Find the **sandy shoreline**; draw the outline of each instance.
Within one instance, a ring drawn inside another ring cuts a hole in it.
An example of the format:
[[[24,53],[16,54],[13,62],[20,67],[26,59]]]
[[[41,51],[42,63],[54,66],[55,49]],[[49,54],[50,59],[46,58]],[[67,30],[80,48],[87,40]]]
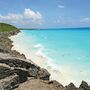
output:
[[[71,81],[72,82],[77,86],[79,86],[79,85],[81,81],[81,80],[77,82],[77,81],[78,80],[74,81],[75,79],[72,80],[71,75],[73,75],[69,72],[75,73],[74,72],[70,70],[71,69],[64,67],[66,66],[62,66],[61,68],[56,67],[58,66],[53,64],[55,63],[51,62],[53,61],[48,60],[48,57],[40,54],[34,53],[31,49],[27,49],[24,45],[24,43],[25,42],[21,42],[19,38],[22,37],[22,33],[20,32],[18,35],[12,36],[9,38],[13,41],[13,45],[14,45],[12,49],[15,50],[16,50],[22,54],[22,53],[27,57],[25,58],[29,59],[39,66],[48,70],[51,74],[51,80],[56,80],[64,85],[68,85]],[[23,45],[21,44],[23,43]]]
[[[12,49],[12,50],[16,50],[22,54],[22,53],[27,57],[25,58],[29,59],[39,66],[48,70],[51,74],[50,80],[51,79],[52,80],[56,80],[63,84],[64,85],[66,85],[70,83],[70,80],[69,82],[66,78],[65,79],[66,75],[64,76],[60,73],[62,72],[57,71],[57,68],[59,68],[54,66],[57,66],[52,64],[54,63],[49,60],[47,59],[49,58],[40,54],[38,54],[26,49],[27,50],[24,49],[25,47],[18,44],[19,41],[16,39],[22,36],[22,35],[21,31],[18,35],[12,36],[9,38],[13,41],[13,45],[14,45]],[[60,77],[62,78],[57,78]],[[65,82],[66,81],[68,82]]]

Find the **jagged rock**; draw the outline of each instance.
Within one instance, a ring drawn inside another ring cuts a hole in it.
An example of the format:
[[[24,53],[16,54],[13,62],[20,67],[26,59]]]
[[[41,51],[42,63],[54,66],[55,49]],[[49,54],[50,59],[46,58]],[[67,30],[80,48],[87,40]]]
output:
[[[9,51],[9,54],[13,56],[14,57],[26,59],[25,55],[23,54],[21,54],[15,50],[11,50],[13,51]]]
[[[36,68],[29,68],[29,75],[32,77],[36,77],[37,79],[38,71],[39,71],[38,68],[34,67]]]
[[[22,83],[28,80],[29,74],[27,70],[21,69],[17,68],[19,69],[15,69],[16,72],[19,77],[19,82]]]
[[[14,68],[7,66],[9,65],[4,64],[0,64],[0,79],[2,79],[10,76],[14,74],[17,74],[19,78],[19,82],[21,83],[26,81],[27,80],[27,76],[28,78],[29,76],[28,70],[26,70],[22,68]]]
[[[7,54],[1,54],[0,52],[0,63],[3,63],[9,65],[11,67],[18,67],[27,69],[32,68],[37,68],[39,71],[40,67],[29,61],[28,63],[28,60],[24,59],[22,59],[10,56]],[[3,57],[2,58],[2,56],[3,56]]]
[[[19,86],[19,79],[18,75],[14,74],[14,75],[8,77],[0,80],[0,90],[12,90]]]
[[[72,83],[69,84],[69,85],[65,87],[66,89],[67,90],[77,90],[76,86]]]
[[[13,47],[12,43],[14,43],[7,37],[13,35],[15,34],[13,33],[17,34],[19,31],[20,30],[16,31],[15,31],[7,33],[5,32],[6,33],[2,32],[4,33],[0,33],[0,52],[7,53],[8,53],[15,57],[20,58],[26,59],[25,55],[23,54],[21,54],[15,50],[11,50],[12,46]],[[6,34],[6,35],[5,36],[5,34]]]
[[[48,84],[50,84],[54,85],[57,89],[55,90],[59,89],[57,90],[64,90],[64,86],[55,80],[51,81],[50,80]]]
[[[3,65],[0,65],[0,79],[2,79],[11,75],[14,74],[14,71],[9,69],[11,68],[6,66],[8,65],[1,64]]]
[[[49,80],[50,75],[48,71],[44,69],[42,69],[38,66],[34,64],[34,63],[29,60],[17,58],[11,56],[7,54],[0,53],[0,63],[8,65],[10,67],[15,69],[13,71],[19,75],[21,83],[22,82],[24,78],[24,81],[27,80],[27,77],[32,77],[41,79],[45,80]],[[22,77],[22,81],[21,79]]]
[[[38,73],[37,79],[38,78],[44,80],[49,80],[50,74],[46,69],[40,69]]]
[[[82,82],[79,88],[81,90],[90,90],[90,86],[88,86],[87,82],[83,81]]]
[[[0,36],[0,45],[4,47],[2,48],[11,49],[13,45],[12,46],[12,41],[8,38],[5,36]]]

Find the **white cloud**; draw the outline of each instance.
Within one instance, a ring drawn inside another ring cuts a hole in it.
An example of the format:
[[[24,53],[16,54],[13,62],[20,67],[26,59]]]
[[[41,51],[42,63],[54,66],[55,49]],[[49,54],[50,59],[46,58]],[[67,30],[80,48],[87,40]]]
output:
[[[0,20],[18,20],[23,18],[23,16],[19,14],[13,14],[9,13],[9,14],[5,16],[1,15],[0,16]]]
[[[38,12],[35,12],[30,9],[25,9],[24,14],[26,17],[34,20],[38,19],[42,19],[42,15]]]
[[[43,20],[41,13],[37,11],[38,12],[35,12],[30,9],[25,9],[24,14],[25,17],[29,19],[33,19],[31,20],[35,23],[37,23],[41,24]]]
[[[28,24],[32,22],[34,24],[41,24],[43,20],[43,18],[40,12],[36,11],[38,12],[34,12],[33,10],[29,9],[26,8],[23,13],[23,14],[9,13],[6,15],[1,15],[0,13],[0,22],[6,22],[16,24],[24,24],[22,25],[27,24]]]
[[[86,23],[90,22],[90,18],[87,17],[82,19],[81,18],[80,22]]]
[[[58,5],[57,7],[62,9],[66,7],[63,5]]]

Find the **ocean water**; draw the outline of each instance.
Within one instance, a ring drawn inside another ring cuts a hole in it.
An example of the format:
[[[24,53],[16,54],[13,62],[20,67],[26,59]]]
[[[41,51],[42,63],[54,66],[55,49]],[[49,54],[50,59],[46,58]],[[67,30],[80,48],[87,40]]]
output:
[[[13,41],[14,46],[13,49],[15,49],[22,53],[24,53],[28,59],[30,59],[35,63],[42,67],[42,68],[46,68],[51,74],[51,80],[56,80],[65,85],[69,84],[71,82],[78,86],[81,82],[82,80],[87,81],[90,85],[90,29],[84,28],[78,28],[74,29],[73,28],[69,29],[56,29],[38,30],[21,30],[21,34],[20,32],[18,35],[10,37],[14,42]]]

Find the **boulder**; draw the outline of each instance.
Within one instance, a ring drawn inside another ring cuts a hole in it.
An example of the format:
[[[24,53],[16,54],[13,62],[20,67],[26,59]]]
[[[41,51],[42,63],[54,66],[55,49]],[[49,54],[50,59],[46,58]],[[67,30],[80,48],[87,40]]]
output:
[[[11,75],[11,71],[13,73],[17,73],[18,77],[19,75],[20,81],[21,82],[23,82],[27,80],[27,77],[32,77],[44,80],[49,80],[50,75],[48,71],[46,69],[42,69],[31,61],[29,60],[18,58],[10,56],[12,55],[0,53],[0,63],[3,64],[7,65],[11,68],[7,71],[10,72],[6,74],[10,75],[8,74],[10,73]],[[3,71],[5,71],[4,69]]]
[[[40,67],[36,65],[29,60],[28,62],[28,60],[14,57],[10,56],[12,55],[0,53],[0,63],[6,64],[10,66],[11,67],[15,67],[13,68],[17,67],[20,68],[18,67],[23,68],[24,68],[28,70],[30,69],[28,68],[37,68],[39,71]],[[3,57],[2,58],[2,56],[3,56]]]
[[[23,83],[17,88],[15,89],[18,90],[61,90],[61,89],[56,87],[55,85],[47,83],[49,82],[44,80],[38,79],[31,79],[33,80],[29,80],[24,83]]]

